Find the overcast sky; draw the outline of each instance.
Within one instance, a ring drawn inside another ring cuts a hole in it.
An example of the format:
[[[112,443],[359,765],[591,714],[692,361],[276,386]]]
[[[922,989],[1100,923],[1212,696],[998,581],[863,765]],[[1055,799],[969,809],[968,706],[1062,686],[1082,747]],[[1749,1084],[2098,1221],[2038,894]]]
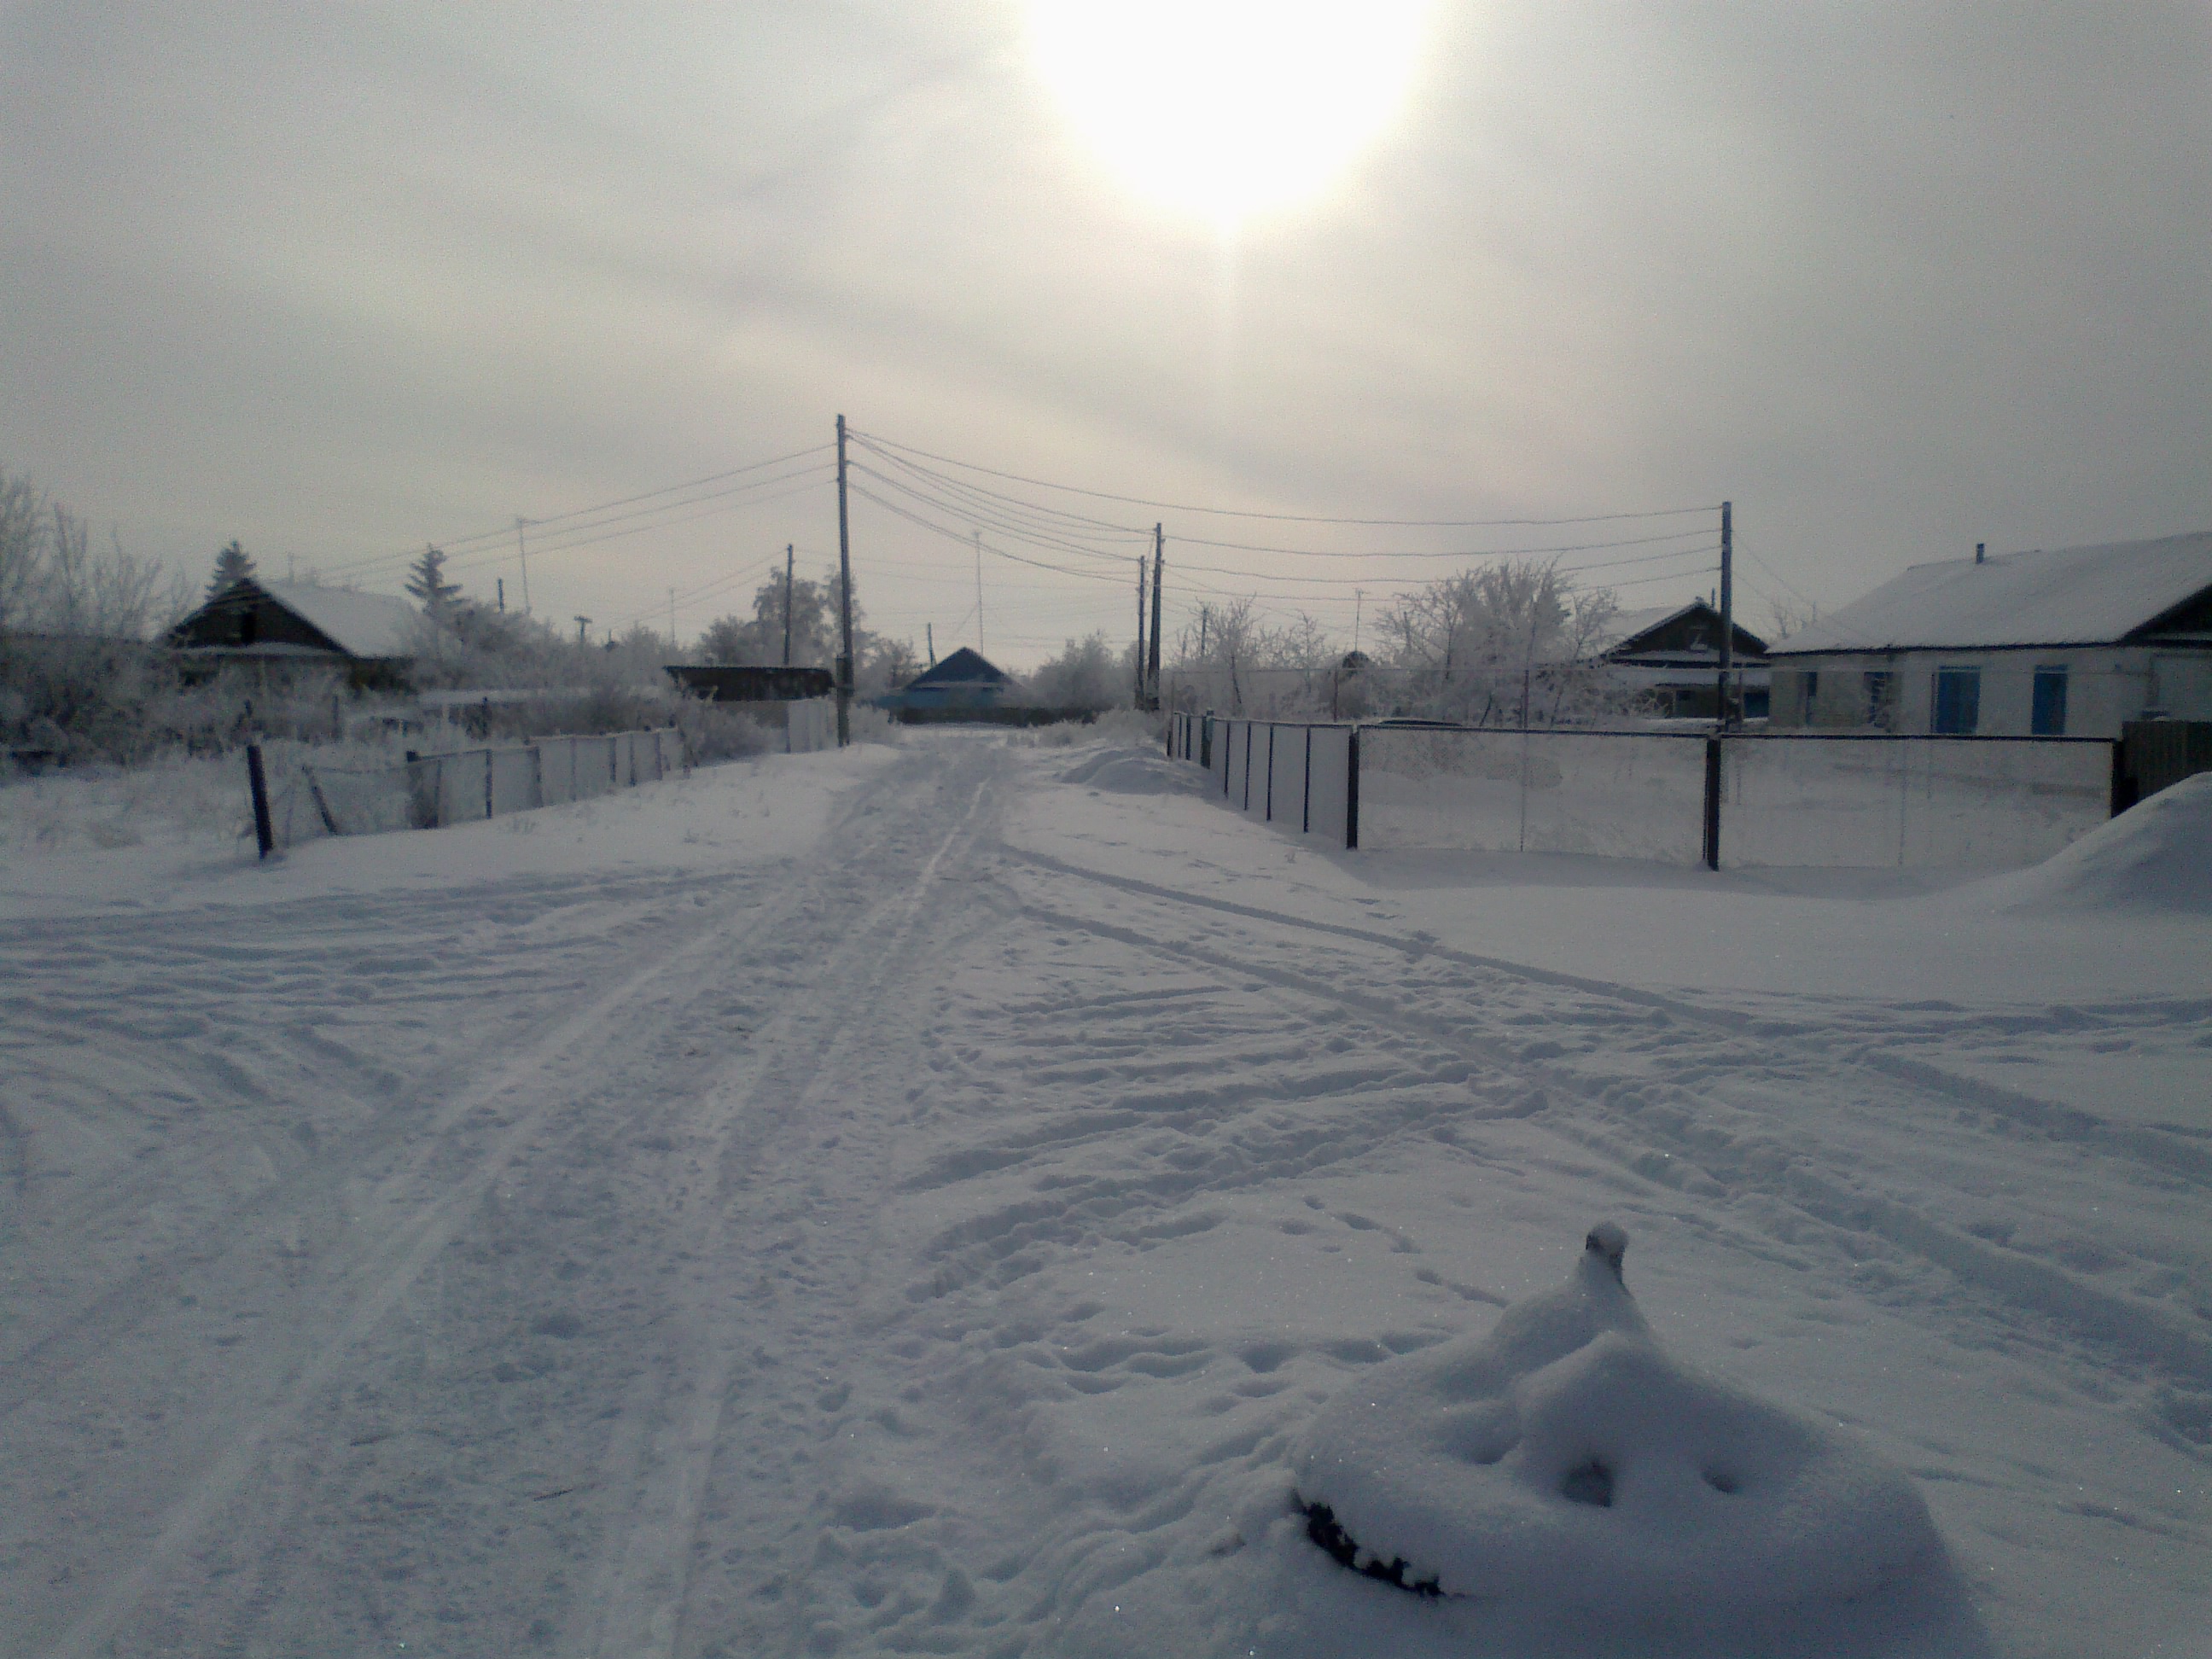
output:
[[[549,520],[529,572],[539,614],[666,625],[672,586],[685,637],[745,597],[787,541],[810,570],[836,556],[836,512],[819,455],[643,503],[663,509],[580,535],[558,515],[827,444],[838,412],[881,439],[997,469],[1155,501],[1373,519],[1548,518],[1735,502],[1748,621],[1795,590],[1832,608],[1912,562],[2212,528],[2212,6],[2149,4],[1440,3],[1396,121],[1313,196],[1223,232],[1127,185],[1078,130],[1033,65],[1019,3],[568,4],[0,3],[0,464],[198,578],[234,535],[271,574],[313,570],[390,592],[424,540],[449,544],[472,592],[518,576],[512,519]],[[1195,538],[1373,553],[1570,546],[1683,531],[1684,539],[1561,555],[1632,606],[1683,600],[1711,586],[1712,518],[1480,532],[1304,526],[1062,496],[1061,504],[1119,525],[1166,524],[1171,607],[1243,591],[1350,632],[1356,582],[1372,607],[1448,561],[1320,559],[1196,544]],[[973,519],[935,508],[943,535],[855,500],[855,587],[874,625],[939,647],[975,640]],[[1108,577],[1087,580],[985,556],[986,649],[1024,665],[1073,633],[1133,625],[1133,579],[1112,532],[1055,555],[993,530],[989,545]]]

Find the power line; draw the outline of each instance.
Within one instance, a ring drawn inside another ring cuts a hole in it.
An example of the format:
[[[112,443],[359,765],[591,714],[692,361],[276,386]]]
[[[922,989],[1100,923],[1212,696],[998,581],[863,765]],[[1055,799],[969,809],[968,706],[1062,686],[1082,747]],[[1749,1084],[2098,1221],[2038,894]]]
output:
[[[1434,520],[1343,517],[1262,512],[1165,501],[1065,484],[980,465],[857,431],[853,435],[865,439],[872,447],[878,446],[995,477],[1072,494],[1167,510],[1267,520],[1370,526],[1449,528],[1534,527],[1717,513],[1718,504],[1552,518],[1506,518],[1480,520]]]

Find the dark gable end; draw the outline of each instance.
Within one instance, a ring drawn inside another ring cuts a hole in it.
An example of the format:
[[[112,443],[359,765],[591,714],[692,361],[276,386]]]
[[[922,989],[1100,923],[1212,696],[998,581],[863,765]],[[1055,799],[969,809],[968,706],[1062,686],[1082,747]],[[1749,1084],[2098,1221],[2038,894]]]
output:
[[[2191,598],[2157,616],[2126,636],[2130,641],[2170,636],[2212,636],[2212,584]]]
[[[908,684],[908,689],[951,684],[971,685],[975,684],[1012,685],[1012,677],[970,647],[960,647]]]
[[[303,617],[261,588],[250,577],[232,585],[172,629],[168,642],[181,648],[240,648],[255,646],[284,645],[349,656],[345,648]]]
[[[1722,622],[1717,609],[1703,601],[1697,601],[1661,621],[1625,638],[1605,653],[1614,659],[1665,653],[1717,653]],[[1733,630],[1734,653],[1739,658],[1764,658],[1767,650],[1766,642],[1738,623]]]

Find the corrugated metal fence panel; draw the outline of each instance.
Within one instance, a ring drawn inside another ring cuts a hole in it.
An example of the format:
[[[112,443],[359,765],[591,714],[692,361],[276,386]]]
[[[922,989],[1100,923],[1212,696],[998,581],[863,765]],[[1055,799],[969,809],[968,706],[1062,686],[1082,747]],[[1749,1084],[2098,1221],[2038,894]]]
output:
[[[1701,858],[1705,776],[1703,737],[1562,732],[1530,732],[1370,727],[1360,732],[1360,843],[1364,848],[1552,851],[1694,864]]]
[[[1296,831],[1304,830],[1305,759],[1308,726],[1286,725],[1276,727],[1271,755],[1269,797],[1271,821]]]
[[[1923,738],[1856,740],[1763,737],[1729,738],[1723,745],[1722,866],[1905,866],[1997,870],[2039,862],[2108,819],[2112,762],[2109,744]]]
[[[496,750],[490,753],[492,809],[496,815],[530,810],[538,805],[536,781],[538,770],[537,758],[530,748]]]
[[[434,757],[436,823],[441,826],[483,819],[487,816],[487,785],[490,758],[488,750],[469,750]]]
[[[539,755],[543,805],[562,805],[574,798],[574,739],[566,738],[543,739],[537,745]]]
[[[1340,726],[1310,726],[1310,776],[1308,783],[1310,832],[1342,847],[1345,843],[1350,786],[1351,727]],[[1366,839],[1363,823],[1362,841]]]
[[[614,787],[615,746],[612,738],[603,737],[574,738],[575,759],[575,798],[581,799],[605,794]]]

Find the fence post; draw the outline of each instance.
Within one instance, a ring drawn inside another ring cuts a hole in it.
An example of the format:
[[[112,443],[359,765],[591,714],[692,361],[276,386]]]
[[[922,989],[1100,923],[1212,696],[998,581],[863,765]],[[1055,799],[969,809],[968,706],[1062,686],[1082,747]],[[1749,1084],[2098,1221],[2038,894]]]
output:
[[[494,815],[494,796],[495,773],[495,750],[489,748],[483,752],[485,763],[484,793],[484,817],[489,821]]]
[[[1243,788],[1241,810],[1249,812],[1250,789],[1250,775],[1253,747],[1253,726],[1251,722],[1246,721],[1245,727]]]
[[[1348,733],[1346,825],[1345,845],[1348,850],[1357,849],[1358,845],[1358,826],[1360,757],[1359,726],[1354,723]]]
[[[1271,722],[1269,727],[1270,734],[1267,756],[1267,775],[1265,796],[1264,817],[1267,823],[1273,821],[1273,792],[1274,753],[1277,726]]]
[[[250,790],[259,858],[265,860],[274,851],[274,841],[262,750],[258,744],[247,744],[246,753]]]
[[[1310,770],[1313,727],[1309,726],[1304,728],[1304,763],[1302,780],[1301,834],[1310,833]]]
[[[532,770],[532,799],[533,808],[542,808],[545,804],[543,769],[543,758],[541,746],[533,741],[529,746]]]
[[[1720,866],[1721,801],[1722,794],[1722,740],[1717,737],[1709,737],[1705,741],[1702,860],[1707,868],[1717,872]]]

